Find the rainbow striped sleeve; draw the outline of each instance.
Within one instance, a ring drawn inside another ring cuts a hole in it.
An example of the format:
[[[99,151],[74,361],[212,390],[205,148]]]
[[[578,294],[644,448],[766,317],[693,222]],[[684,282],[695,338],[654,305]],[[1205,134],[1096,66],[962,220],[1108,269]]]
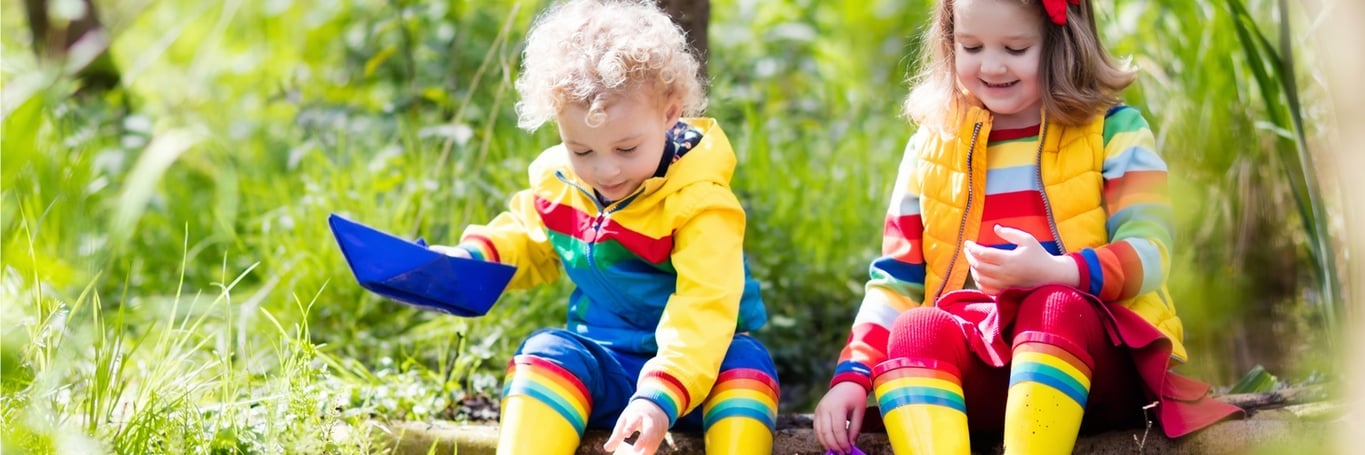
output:
[[[459,246],[469,251],[474,258],[486,261],[497,262],[513,266],[517,269],[508,287],[514,289],[523,289],[556,281],[560,274],[560,263],[547,236],[545,227],[535,206],[535,198],[531,190],[524,190],[515,194],[510,200],[508,210],[498,215],[486,225],[469,225],[461,237]]]
[[[637,385],[637,390],[632,399],[645,399],[660,407],[668,417],[670,427],[675,423],[677,419],[691,409],[693,404],[690,395],[679,379],[666,372],[655,370],[651,371],[647,370],[642,373]]]
[[[923,228],[920,213],[920,186],[916,172],[919,144],[927,130],[920,130],[907,144],[899,169],[884,225],[882,255],[873,261],[869,268],[870,278],[865,287],[865,295],[857,314],[847,343],[840,355],[831,386],[840,382],[853,381],[871,390],[871,368],[886,358],[886,345],[890,327],[900,313],[920,304],[924,297],[925,265],[921,247]]]
[[[1106,301],[1121,300],[1158,289],[1166,280],[1170,264],[1169,253],[1173,238],[1173,213],[1167,189],[1167,166],[1155,150],[1155,137],[1138,109],[1120,105],[1108,112],[1104,127],[1105,159],[1103,165],[1104,197],[1108,215],[1106,226],[1110,243],[1098,248],[1087,248],[1070,254],[1080,270],[1080,288]]]

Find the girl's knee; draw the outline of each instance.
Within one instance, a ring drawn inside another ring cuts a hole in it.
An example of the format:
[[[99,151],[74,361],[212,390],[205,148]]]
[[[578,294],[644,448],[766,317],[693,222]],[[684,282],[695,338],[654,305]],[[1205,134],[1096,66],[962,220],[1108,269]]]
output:
[[[894,358],[901,357],[936,359],[956,364],[966,359],[966,340],[961,323],[955,316],[943,310],[933,307],[919,307],[907,311],[898,316],[888,336],[887,354]]]
[[[1045,285],[1030,292],[1020,303],[1019,315],[1061,314],[1091,316],[1096,314],[1094,306],[1093,298],[1072,287],[1060,285]]]
[[[1104,328],[1103,314],[1094,298],[1073,288],[1062,286],[1045,286],[1035,290],[1022,300],[1014,326],[1013,345],[1035,342],[1056,346],[1082,359],[1085,363],[1090,364],[1090,354],[1104,350],[1110,343]]]
[[[942,332],[949,334],[961,331],[960,325],[950,313],[936,307],[916,307],[901,313],[896,319],[893,325],[892,334],[912,332],[932,332],[936,337]]]

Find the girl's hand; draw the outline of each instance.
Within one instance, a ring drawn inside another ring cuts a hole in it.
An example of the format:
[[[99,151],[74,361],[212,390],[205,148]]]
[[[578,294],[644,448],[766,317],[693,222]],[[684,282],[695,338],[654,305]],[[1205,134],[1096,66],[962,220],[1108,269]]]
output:
[[[662,409],[652,402],[642,399],[634,399],[622,412],[610,437],[603,447],[606,451],[616,453],[650,455],[655,453],[664,439],[669,425],[667,416]],[[635,442],[622,447],[624,439],[638,431],[639,435]]]
[[[868,392],[860,385],[853,382],[842,382],[833,386],[819,402],[813,416],[814,431],[819,441],[825,449],[845,454],[851,453],[863,422]]]
[[[1017,287],[1032,287],[1045,284],[1060,284],[1074,287],[1079,284],[1079,273],[1073,260],[1064,256],[1053,256],[1030,234],[1021,230],[997,225],[993,228],[999,237],[1016,245],[1015,250],[1004,250],[982,246],[969,240],[965,243],[964,252],[971,269],[973,279],[980,290],[991,295],[997,295],[1005,289]]]
[[[449,256],[466,259],[471,259],[472,257],[468,251],[463,248],[440,245],[430,245],[427,249]]]

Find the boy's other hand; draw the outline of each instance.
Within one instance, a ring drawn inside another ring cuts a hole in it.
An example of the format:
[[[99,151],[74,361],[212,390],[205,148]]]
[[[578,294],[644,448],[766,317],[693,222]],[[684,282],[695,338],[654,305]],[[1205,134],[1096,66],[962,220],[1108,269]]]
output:
[[[603,447],[606,451],[621,454],[630,454],[653,455],[663,441],[669,426],[668,418],[664,411],[652,402],[642,399],[634,399],[623,411],[618,419],[611,435]],[[638,431],[639,435],[633,444],[623,444],[625,439]]]
[[[472,257],[468,251],[463,248],[440,245],[430,245],[428,248],[433,251],[454,257],[466,259],[471,259]]]
[[[852,453],[855,441],[860,432],[865,412],[868,393],[861,385],[853,382],[842,382],[833,386],[819,402],[813,416],[814,433],[825,449],[845,454]]]

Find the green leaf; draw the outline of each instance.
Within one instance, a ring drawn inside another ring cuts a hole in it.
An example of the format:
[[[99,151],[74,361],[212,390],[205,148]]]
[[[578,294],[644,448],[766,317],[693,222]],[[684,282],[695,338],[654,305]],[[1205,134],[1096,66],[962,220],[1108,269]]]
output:
[[[1247,374],[1243,376],[1233,388],[1228,392],[1233,394],[1248,393],[1259,393],[1271,391],[1275,389],[1278,379],[1267,371],[1260,365],[1256,365]]]
[[[122,245],[125,239],[130,237],[153,195],[164,173],[184,152],[200,140],[198,136],[183,130],[175,130],[156,136],[143,152],[126,180],[127,184],[120,196],[111,231],[117,240],[113,245]]]
[[[39,128],[44,124],[44,109],[45,105],[43,96],[34,96],[38,92],[21,92],[17,90],[6,90],[4,94],[7,98],[11,96],[22,96],[27,97],[22,103],[12,107],[13,111],[6,110],[6,114],[3,120],[3,130],[6,134],[0,137],[0,148],[5,149],[3,166],[7,173],[11,169],[17,169],[19,164],[34,157],[35,140],[38,136]]]
[[[371,77],[378,67],[389,58],[397,52],[397,47],[391,46],[382,50],[376,55],[366,61],[364,73],[366,77]]]

